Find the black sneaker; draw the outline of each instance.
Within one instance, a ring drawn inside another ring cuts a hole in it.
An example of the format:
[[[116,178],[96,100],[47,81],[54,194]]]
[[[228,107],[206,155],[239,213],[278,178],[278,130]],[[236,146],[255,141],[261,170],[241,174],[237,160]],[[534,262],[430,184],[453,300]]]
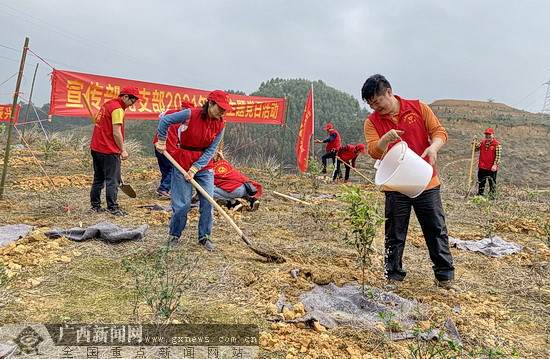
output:
[[[179,237],[173,236],[174,235],[169,235],[166,243],[167,247],[172,248],[177,247],[179,244]]]
[[[88,211],[90,213],[102,213],[106,211],[106,209],[105,208],[92,206]]]
[[[253,197],[250,197],[249,199],[250,207],[251,211],[255,211],[258,210],[260,203],[260,202],[257,198]]]
[[[457,293],[462,293],[462,290],[456,284],[454,280],[438,280],[436,279],[435,283],[437,287],[442,288],[446,290],[452,290],[456,292]]]
[[[116,209],[108,209],[109,214],[116,216],[125,216],[129,213],[119,208],[114,208]]]
[[[209,238],[204,238],[200,240],[199,239],[199,244],[203,246],[208,250],[210,251],[214,251],[216,247],[210,240]]]
[[[242,208],[242,204],[238,201],[233,199],[231,200],[226,202],[226,207],[230,210],[236,211]]]
[[[401,288],[402,281],[401,281],[394,279],[388,279],[385,284],[384,287],[385,290],[389,292],[393,292],[399,290],[400,286]]]

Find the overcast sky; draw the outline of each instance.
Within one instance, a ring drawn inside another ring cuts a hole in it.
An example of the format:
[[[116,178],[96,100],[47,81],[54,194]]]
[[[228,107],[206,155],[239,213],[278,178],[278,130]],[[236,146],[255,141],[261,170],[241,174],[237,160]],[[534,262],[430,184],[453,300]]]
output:
[[[397,95],[430,103],[439,99],[495,100],[517,108],[538,112],[542,110],[550,74],[550,1],[428,0],[419,1],[323,0],[217,0],[203,1],[173,0],[91,1],[57,0],[0,0],[0,103],[11,105],[16,76],[5,81],[18,72],[25,36],[30,38],[29,48],[49,64],[29,52],[22,89],[28,99],[35,66],[39,65],[33,102],[39,105],[49,102],[50,85],[49,80],[50,65],[58,69],[208,90],[219,89],[241,90],[247,93],[257,90],[261,82],[277,77],[321,80],[330,86],[359,98],[361,86],[367,77],[376,73],[385,74]]]

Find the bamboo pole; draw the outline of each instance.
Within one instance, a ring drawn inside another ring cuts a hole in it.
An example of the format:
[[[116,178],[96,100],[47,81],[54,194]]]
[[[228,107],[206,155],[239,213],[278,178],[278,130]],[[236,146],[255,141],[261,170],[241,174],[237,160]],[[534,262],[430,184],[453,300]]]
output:
[[[288,118],[289,108],[290,98],[289,96],[285,96],[286,102],[284,120],[283,127],[283,131],[281,147],[280,161],[279,176],[281,176],[284,165],[284,159],[285,141],[287,128]]]
[[[9,155],[11,144],[12,130],[15,120],[15,111],[17,104],[18,96],[23,75],[27,51],[28,49],[29,39],[30,38],[26,37],[23,49],[19,72],[14,94],[12,106],[10,119],[10,123],[8,129],[8,133],[5,152],[4,155],[4,162],[3,167],[2,176],[0,180],[0,200],[3,199],[3,195],[5,182],[7,171],[9,159]]]
[[[288,199],[304,204],[309,205],[311,205],[311,203],[304,201],[298,199],[284,194],[280,193],[276,191],[273,191],[274,194],[282,197]]]
[[[472,149],[470,165],[468,181],[468,188],[470,188],[472,181],[472,175],[474,162],[475,150],[477,143],[477,137],[474,136],[472,143]]]
[[[367,181],[371,184],[375,185],[374,184],[369,178],[368,178],[355,168],[351,166],[346,162],[341,159],[340,157],[336,156],[336,158],[342,162],[347,166],[353,170]]]

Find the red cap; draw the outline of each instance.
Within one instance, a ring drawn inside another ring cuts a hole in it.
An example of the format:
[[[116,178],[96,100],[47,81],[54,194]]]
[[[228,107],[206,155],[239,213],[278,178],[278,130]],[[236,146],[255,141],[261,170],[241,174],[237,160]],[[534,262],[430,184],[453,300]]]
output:
[[[234,111],[234,109],[229,103],[230,99],[228,94],[225,92],[221,90],[214,90],[208,95],[207,99],[213,101],[226,111]]]
[[[133,96],[141,100],[143,100],[143,97],[139,94],[139,90],[137,87],[133,86],[126,86],[121,90],[120,95],[128,95]]]
[[[487,128],[484,132],[484,134],[494,134],[494,130],[491,128]]]
[[[365,145],[361,143],[360,143],[356,145],[356,148],[360,150],[361,153],[366,154],[365,147]]]
[[[324,129],[324,130],[328,130],[333,128],[333,125],[329,123],[327,123]]]

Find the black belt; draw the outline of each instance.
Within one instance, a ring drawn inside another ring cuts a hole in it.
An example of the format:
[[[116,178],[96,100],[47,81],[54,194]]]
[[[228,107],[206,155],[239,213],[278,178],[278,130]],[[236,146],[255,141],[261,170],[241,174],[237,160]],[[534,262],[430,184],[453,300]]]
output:
[[[183,145],[178,143],[178,147],[182,149],[193,151],[199,151],[203,152],[206,151],[207,147],[203,148],[191,147]]]

